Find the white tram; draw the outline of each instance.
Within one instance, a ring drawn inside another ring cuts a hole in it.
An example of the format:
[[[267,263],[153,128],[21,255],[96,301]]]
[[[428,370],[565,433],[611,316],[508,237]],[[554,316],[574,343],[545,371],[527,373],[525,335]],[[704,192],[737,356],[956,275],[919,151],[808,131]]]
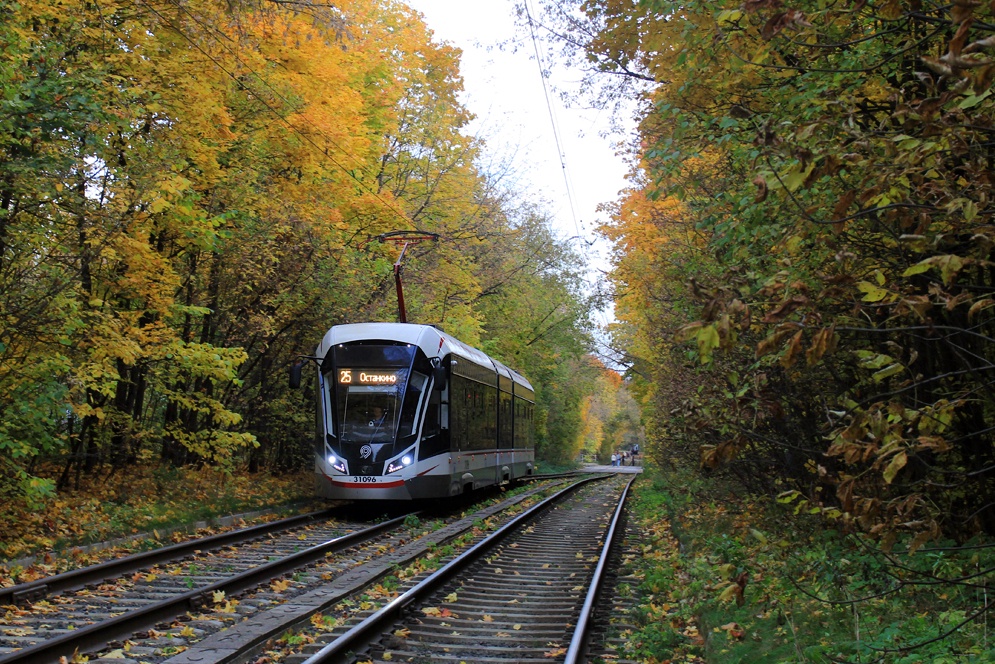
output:
[[[319,364],[316,421],[316,478],[318,495],[335,499],[419,499],[450,496],[534,473],[534,391],[527,379],[476,349],[431,326],[402,323],[363,323],[334,326],[326,333],[314,355]]]

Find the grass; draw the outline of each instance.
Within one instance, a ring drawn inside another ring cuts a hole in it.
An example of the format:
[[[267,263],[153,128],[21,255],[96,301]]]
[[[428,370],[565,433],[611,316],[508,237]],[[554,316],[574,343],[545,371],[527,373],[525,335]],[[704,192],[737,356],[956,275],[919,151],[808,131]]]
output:
[[[209,469],[152,469],[147,471],[133,470],[126,474],[96,478],[82,485],[79,490],[62,492],[39,508],[12,503],[0,504],[0,527],[4,535],[0,543],[0,560],[9,561],[28,556],[43,556],[40,572],[61,571],[62,564],[56,558],[81,546],[139,534],[168,535],[169,531],[213,518],[261,510],[304,510],[318,506],[313,499],[313,480],[310,473],[280,476],[227,474]],[[17,570],[0,568],[0,583],[6,585],[19,575]],[[155,541],[128,545],[133,549],[156,545]],[[20,571],[20,576],[30,576],[31,572]]]
[[[699,661],[728,663],[835,662],[906,664],[925,662],[940,664],[995,662],[995,633],[990,634],[984,616],[988,605],[987,588],[995,579],[995,542],[971,542],[975,548],[958,548],[951,542],[935,543],[911,554],[899,543],[891,553],[881,552],[871,540],[840,532],[834,524],[764,499],[734,495],[720,483],[689,473],[668,473],[652,470],[635,487],[633,514],[646,537],[640,565],[642,582],[633,592],[640,599],[636,615],[641,627],[629,640],[630,655],[642,662]]]
[[[580,464],[571,462],[561,463],[556,463],[549,461],[543,461],[541,460],[536,462],[536,474],[556,474],[570,472],[581,468]]]

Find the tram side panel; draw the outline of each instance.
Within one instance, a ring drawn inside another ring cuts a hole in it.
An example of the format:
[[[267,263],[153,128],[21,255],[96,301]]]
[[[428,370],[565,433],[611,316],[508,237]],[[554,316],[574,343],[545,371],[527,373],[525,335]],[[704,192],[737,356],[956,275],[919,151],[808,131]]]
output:
[[[314,457],[314,484],[315,496],[325,497],[326,486],[327,482],[323,473],[323,464],[325,456],[325,431],[323,402],[323,381],[319,371],[315,381],[314,398],[314,414],[315,420],[314,424],[312,445]]]
[[[513,389],[513,430],[512,434],[514,450],[514,462],[512,467],[513,479],[533,475],[535,467],[534,410],[534,392],[515,382]]]
[[[496,438],[497,434],[496,373],[463,358],[452,363],[450,386],[453,395],[450,404],[453,438],[452,453],[454,461],[453,484],[451,493],[460,493],[493,484],[496,476]]]

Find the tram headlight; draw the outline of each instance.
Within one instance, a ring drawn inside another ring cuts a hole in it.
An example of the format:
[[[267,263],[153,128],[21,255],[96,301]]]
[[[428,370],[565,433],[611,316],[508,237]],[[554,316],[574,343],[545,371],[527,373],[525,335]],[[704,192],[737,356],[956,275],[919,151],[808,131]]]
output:
[[[339,458],[333,454],[329,454],[327,458],[327,462],[333,469],[337,470],[342,473],[346,473],[346,469],[345,460]]]
[[[414,463],[414,456],[412,451],[406,451],[400,458],[396,458],[388,462],[385,474],[390,474],[398,471]]]

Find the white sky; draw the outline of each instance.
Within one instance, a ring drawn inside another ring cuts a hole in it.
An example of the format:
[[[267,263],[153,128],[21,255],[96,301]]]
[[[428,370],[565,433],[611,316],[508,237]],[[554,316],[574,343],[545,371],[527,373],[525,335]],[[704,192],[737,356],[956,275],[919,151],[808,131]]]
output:
[[[604,215],[595,211],[599,204],[614,201],[625,183],[626,166],[611,144],[622,137],[604,138],[600,135],[609,125],[609,117],[594,110],[566,109],[551,87],[549,93],[563,155],[562,163],[557,154],[557,146],[539,68],[529,36],[515,27],[515,0],[404,0],[408,5],[423,14],[436,42],[447,42],[463,50],[460,68],[466,86],[461,101],[477,118],[469,132],[486,139],[492,159],[510,159],[531,200],[548,200],[547,210],[554,216],[554,227],[565,238],[580,235],[587,241],[595,240],[593,229]],[[607,247],[602,240],[592,246],[578,245],[595,269],[608,270]],[[580,79],[579,73],[552,66],[552,81],[559,87],[569,86]],[[498,43],[518,41],[517,51],[497,49]],[[567,180],[573,197],[568,197]],[[562,164],[566,164],[566,182]],[[545,57],[541,43],[539,52]]]

